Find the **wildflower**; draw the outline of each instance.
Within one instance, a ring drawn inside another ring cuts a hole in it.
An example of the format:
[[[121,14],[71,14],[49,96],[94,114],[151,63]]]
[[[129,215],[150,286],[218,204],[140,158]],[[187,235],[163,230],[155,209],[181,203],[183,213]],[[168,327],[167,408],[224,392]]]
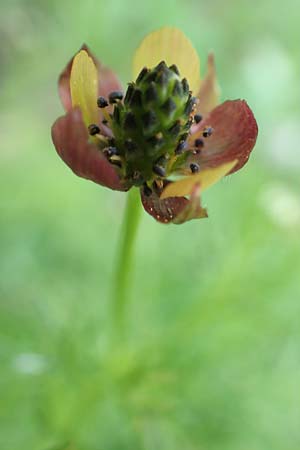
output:
[[[189,41],[179,29],[165,27],[146,36],[135,54],[133,61],[134,82],[129,83],[126,92],[112,71],[100,63],[85,45],[68,64],[59,79],[59,92],[66,114],[55,122],[52,128],[52,138],[57,151],[66,164],[79,176],[115,190],[126,191],[135,186],[140,188],[142,204],[147,212],[162,223],[181,223],[194,218],[207,217],[207,212],[200,204],[200,193],[223,177],[240,169],[247,161],[256,141],[257,125],[251,109],[244,100],[227,101],[218,105],[219,94],[213,55],[209,54],[207,75],[200,81],[200,63],[196,52]]]

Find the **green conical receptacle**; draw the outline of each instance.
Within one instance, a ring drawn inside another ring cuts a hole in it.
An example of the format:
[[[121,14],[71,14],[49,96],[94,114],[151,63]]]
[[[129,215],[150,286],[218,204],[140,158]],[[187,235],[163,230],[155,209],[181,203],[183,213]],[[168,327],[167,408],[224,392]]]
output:
[[[113,115],[113,130],[117,147],[125,162],[124,175],[133,185],[139,186],[145,183],[150,183],[157,178],[163,178],[169,175],[170,166],[169,162],[174,163],[174,157],[178,156],[182,151],[192,122],[190,118],[195,101],[190,92],[188,84],[186,79],[181,80],[178,70],[175,65],[169,67],[162,61],[153,69],[144,68],[140,73],[136,81],[129,84],[123,103],[119,102],[115,105]]]

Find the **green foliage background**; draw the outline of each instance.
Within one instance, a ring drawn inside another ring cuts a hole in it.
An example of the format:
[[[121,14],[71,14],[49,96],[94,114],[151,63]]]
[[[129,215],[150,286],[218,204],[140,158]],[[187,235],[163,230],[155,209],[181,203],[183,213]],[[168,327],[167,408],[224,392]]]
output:
[[[0,448],[4,450],[239,450],[294,450],[300,447],[300,341],[299,232],[300,228],[299,83],[299,1],[190,0],[138,2],[128,0],[96,1],[46,0],[2,0],[0,4],[0,171],[0,376]],[[244,170],[213,187],[204,197],[210,216],[208,220],[190,222],[182,226],[162,226],[144,213],[138,236],[132,299],[127,320],[129,339],[112,352],[108,342],[110,330],[108,294],[125,196],[75,177],[57,157],[50,139],[50,125],[62,111],[56,91],[56,78],[65,63],[84,41],[127,82],[130,78],[130,61],[135,47],[147,32],[166,24],[178,26],[190,37],[202,58],[204,70],[207,51],[215,51],[223,99],[245,97],[257,115],[260,131],[257,147]]]

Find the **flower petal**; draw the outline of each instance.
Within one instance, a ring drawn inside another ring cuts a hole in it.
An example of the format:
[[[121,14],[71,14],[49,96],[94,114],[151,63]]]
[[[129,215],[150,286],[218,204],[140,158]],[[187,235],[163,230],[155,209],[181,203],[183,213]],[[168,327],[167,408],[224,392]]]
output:
[[[196,111],[196,113],[200,113],[204,117],[214,108],[218,105],[219,101],[220,93],[220,88],[217,81],[215,63],[213,52],[208,55],[207,72],[205,78],[201,82],[200,88],[198,94],[196,95],[198,100]]]
[[[180,224],[195,218],[202,218],[207,217],[207,213],[205,209],[201,207],[199,197],[199,188],[198,186],[193,189],[190,199],[183,197],[174,197],[163,200],[162,201],[154,191],[150,196],[146,196],[141,189],[141,197],[143,206],[146,212],[148,213],[158,221],[166,224],[171,223]]]
[[[108,97],[109,93],[113,91],[118,91],[122,90],[122,86],[117,77],[112,70],[102,65],[100,61],[95,57],[88,47],[84,44],[81,49],[86,51],[89,56],[93,59],[93,61],[97,68],[98,72],[98,90],[97,95],[99,96]],[[59,78],[58,84],[59,88],[59,94],[63,105],[66,111],[69,111],[72,107],[70,87],[70,76],[73,63],[74,57],[69,61]]]
[[[75,57],[72,66],[70,78],[70,85],[72,104],[73,108],[78,107],[81,109],[83,119],[86,125],[97,123],[98,117],[97,99],[98,79],[98,74],[97,69],[92,59],[85,50],[81,50]]]
[[[133,75],[135,79],[144,66],[151,68],[157,65],[160,61],[164,60],[169,65],[177,65],[181,76],[186,78],[192,91],[197,92],[200,84],[200,63],[198,55],[188,38],[178,29],[171,27],[164,27],[147,35],[136,50],[133,61]]]
[[[161,194],[160,199],[165,199],[169,197],[174,197],[188,195],[192,192],[194,186],[198,184],[200,187],[202,192],[206,189],[214,184],[226,175],[231,171],[238,161],[234,160],[214,168],[204,170],[198,173],[182,179],[178,181],[168,184]]]
[[[122,185],[119,177],[115,169],[106,159],[94,143],[89,142],[89,135],[83,121],[81,110],[77,108],[69,111],[66,115],[59,118],[52,127],[52,139],[58,153],[63,160],[72,170],[76,175],[90,180],[96,183],[115,190],[126,190],[126,187]]]
[[[230,172],[230,174],[240,169],[248,160],[257,138],[258,130],[257,123],[251,110],[245,101],[241,100],[227,101],[215,108],[203,122],[197,132],[190,137],[189,141],[189,145],[193,147],[195,139],[202,137],[203,130],[208,126],[213,128],[213,132],[210,137],[203,139],[204,145],[199,154],[190,156],[187,160],[187,168],[192,161],[198,163],[201,169],[218,166],[236,159],[239,161]]]
[[[201,206],[200,201],[200,184],[193,185],[194,186],[187,204],[183,210],[174,218],[173,223],[177,224],[181,224],[187,221],[197,218],[208,218],[207,210]],[[168,200],[163,200],[166,201]]]

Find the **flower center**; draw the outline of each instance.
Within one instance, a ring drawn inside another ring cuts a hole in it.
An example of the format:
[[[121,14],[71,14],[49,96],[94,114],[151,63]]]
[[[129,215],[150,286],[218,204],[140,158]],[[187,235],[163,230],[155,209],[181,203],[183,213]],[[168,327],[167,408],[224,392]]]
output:
[[[191,116],[195,103],[195,99],[191,94],[187,80],[180,78],[178,69],[175,65],[168,67],[164,61],[152,69],[143,68],[135,82],[129,83],[123,103],[120,97],[109,101],[115,105],[111,124],[115,140],[115,146],[120,157],[124,163],[122,167],[123,176],[131,184],[138,186],[146,183],[150,185],[153,180],[164,178],[170,174],[180,154],[184,151],[186,139],[193,121]]]

